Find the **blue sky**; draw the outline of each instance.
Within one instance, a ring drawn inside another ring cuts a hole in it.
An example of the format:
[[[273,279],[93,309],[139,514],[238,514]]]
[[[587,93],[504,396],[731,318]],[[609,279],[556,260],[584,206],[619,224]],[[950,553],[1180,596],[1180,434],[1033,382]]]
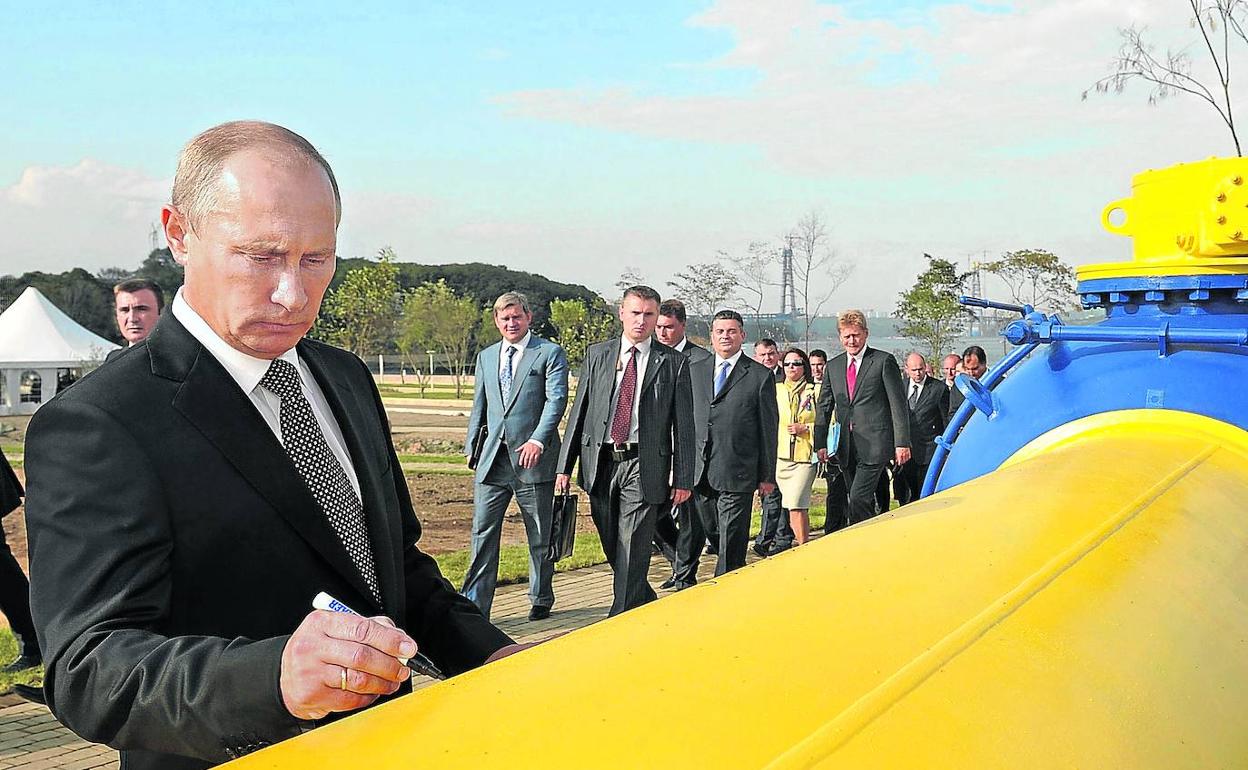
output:
[[[2,0],[8,31],[0,56],[0,188],[0,273],[135,264],[141,257],[180,146],[198,130],[235,117],[270,119],[303,133],[330,157],[344,190],[343,256],[366,255],[391,244],[404,260],[500,262],[605,290],[626,265],[660,285],[677,269],[760,239],[777,239],[809,210],[823,213],[839,256],[858,267],[833,302],[888,308],[922,265],[923,251],[954,257],[1013,248],[1048,247],[1076,262],[1123,256],[1124,247],[1096,229],[1101,204],[1126,194],[1132,172],[1224,152],[1227,142],[1195,104],[1146,107],[1143,93],[1079,103],[1079,92],[1102,74],[1116,46],[1115,27],[1138,21],[1183,31],[1183,18],[1103,0],[817,3],[810,0],[632,3],[609,9],[582,2],[458,3],[61,3],[44,9]]]

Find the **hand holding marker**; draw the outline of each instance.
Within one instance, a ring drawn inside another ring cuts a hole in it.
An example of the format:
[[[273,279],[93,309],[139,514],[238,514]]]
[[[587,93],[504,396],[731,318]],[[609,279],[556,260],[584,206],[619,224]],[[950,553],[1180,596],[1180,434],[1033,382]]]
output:
[[[434,679],[442,680],[447,678],[426,656],[418,652],[410,659],[397,658],[400,663],[419,673]],[[319,592],[312,602],[314,609],[356,615],[360,614],[325,592]]]

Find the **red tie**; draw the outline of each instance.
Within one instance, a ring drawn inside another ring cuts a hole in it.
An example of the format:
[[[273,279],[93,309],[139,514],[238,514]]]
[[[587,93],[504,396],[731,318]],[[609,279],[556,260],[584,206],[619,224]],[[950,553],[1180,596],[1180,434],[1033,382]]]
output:
[[[632,411],[637,378],[636,347],[632,347],[629,351],[630,355],[619,386],[617,404],[611,425],[610,436],[612,443],[623,444],[628,442],[631,432]]]
[[[853,398],[856,388],[857,369],[855,361],[851,356],[847,370],[847,376],[846,378],[848,394],[851,399]]]

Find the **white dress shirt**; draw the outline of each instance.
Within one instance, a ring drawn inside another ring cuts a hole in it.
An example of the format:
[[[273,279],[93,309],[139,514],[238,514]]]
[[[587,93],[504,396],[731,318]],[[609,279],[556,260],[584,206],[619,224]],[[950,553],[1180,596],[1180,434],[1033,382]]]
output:
[[[187,330],[221,365],[249,398],[277,439],[282,442],[280,419],[281,398],[259,384],[271,364],[269,360],[252,357],[235,349],[225,342],[189,304],[179,289],[171,306],[172,313]],[[359,481],[340,429],[324,394],[313,376],[292,348],[278,357],[295,366],[303,393],[332,452],[344,470],[356,494],[360,495]]]
[[[512,367],[513,389],[516,384],[514,381],[515,375],[519,368],[519,364],[529,343],[531,335],[531,331],[526,333],[522,339],[515,343],[510,343],[505,339],[501,340],[499,371],[500,378],[501,378],[503,370],[507,363],[507,355],[508,349],[513,347],[518,349],[512,358]]]
[[[907,401],[913,398],[916,399],[920,393],[926,381],[926,377],[925,379],[917,383],[912,380],[908,381],[910,386],[907,395]]]
[[[729,365],[725,377],[725,384],[743,354],[743,350],[738,350],[737,353],[727,359],[721,358],[717,352],[715,355],[715,363],[712,373],[712,392],[714,396],[714,382],[718,379],[720,370],[722,366],[726,361]]]
[[[637,443],[639,434],[638,425],[638,407],[652,340],[648,338],[640,343],[635,343],[622,336],[615,374],[615,388],[611,401],[610,415],[614,416],[618,401],[619,389],[630,355],[629,351],[632,347],[637,347],[636,360],[637,377],[633,397],[628,443]],[[608,439],[610,434],[610,423],[608,429]]]
[[[687,347],[688,343],[687,337],[683,337],[680,342],[676,345],[671,347],[678,352],[683,352],[686,347]]]

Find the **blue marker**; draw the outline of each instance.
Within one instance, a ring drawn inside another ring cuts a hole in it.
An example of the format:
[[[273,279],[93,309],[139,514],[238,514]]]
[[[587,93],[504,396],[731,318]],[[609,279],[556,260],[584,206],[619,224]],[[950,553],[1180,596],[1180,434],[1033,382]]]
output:
[[[417,672],[431,678],[441,680],[446,679],[445,675],[424,655],[418,652],[410,660],[398,658],[399,662]],[[311,603],[314,609],[360,616],[359,613],[335,598],[324,592],[319,592]]]

